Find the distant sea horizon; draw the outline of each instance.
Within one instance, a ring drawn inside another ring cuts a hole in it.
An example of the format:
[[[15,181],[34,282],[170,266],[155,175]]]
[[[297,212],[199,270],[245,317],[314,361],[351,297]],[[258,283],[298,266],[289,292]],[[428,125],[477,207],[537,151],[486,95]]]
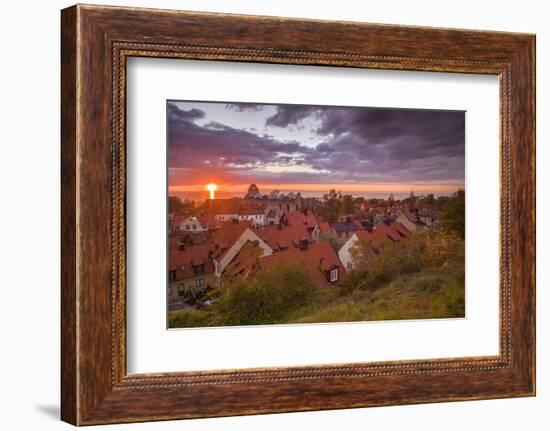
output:
[[[409,197],[410,192],[396,191],[377,191],[359,192],[355,191],[353,192],[342,192],[343,195],[350,194],[354,197],[363,197],[367,199],[375,198],[376,199],[387,199],[391,193],[395,199],[400,200]],[[205,190],[199,190],[195,191],[168,191],[168,196],[174,196],[180,198],[182,201],[186,199],[196,201],[203,201],[209,198],[209,192]],[[238,198],[242,198],[246,195],[246,191],[239,192],[237,191],[226,191],[220,190],[215,192],[215,198],[221,199]],[[280,189],[279,192],[286,194],[290,192],[300,193],[302,197],[321,197],[329,191],[324,192],[301,190],[288,190]],[[437,197],[440,196],[449,196],[455,193],[456,191],[443,192],[439,191],[435,192],[429,191],[418,192],[413,191],[416,197],[432,194]],[[261,191],[262,194],[269,194],[272,190]]]

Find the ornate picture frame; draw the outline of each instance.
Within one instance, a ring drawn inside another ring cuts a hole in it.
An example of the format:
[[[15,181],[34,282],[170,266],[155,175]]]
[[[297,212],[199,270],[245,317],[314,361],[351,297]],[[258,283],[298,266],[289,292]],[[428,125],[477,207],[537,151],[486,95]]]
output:
[[[291,19],[160,10],[78,5],[62,10],[61,37],[62,236],[61,415],[64,421],[78,425],[330,409],[527,396],[535,395],[535,35],[524,34]],[[496,356],[266,368],[144,374],[128,374],[126,370],[126,59],[140,57],[312,65],[375,69],[467,73],[498,75],[500,85],[500,141],[501,169],[500,228],[500,353]]]

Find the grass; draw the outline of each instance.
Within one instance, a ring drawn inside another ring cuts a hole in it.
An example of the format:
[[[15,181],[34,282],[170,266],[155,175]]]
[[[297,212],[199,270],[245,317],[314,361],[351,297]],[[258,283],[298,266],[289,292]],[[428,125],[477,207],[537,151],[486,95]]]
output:
[[[311,323],[418,319],[464,317],[464,270],[458,266],[448,266],[426,269],[417,273],[398,276],[388,283],[376,289],[368,290],[359,289],[342,296],[340,288],[336,286],[317,290],[307,304],[290,310],[271,323]],[[214,307],[206,311],[187,311],[170,314],[170,327],[224,326],[224,320]]]
[[[441,268],[425,270],[415,274],[399,276],[384,286],[372,291],[355,291],[351,294],[324,304],[320,303],[315,307],[298,311],[290,323],[342,322],[359,321],[392,320],[463,317],[464,317],[464,292],[463,271]]]

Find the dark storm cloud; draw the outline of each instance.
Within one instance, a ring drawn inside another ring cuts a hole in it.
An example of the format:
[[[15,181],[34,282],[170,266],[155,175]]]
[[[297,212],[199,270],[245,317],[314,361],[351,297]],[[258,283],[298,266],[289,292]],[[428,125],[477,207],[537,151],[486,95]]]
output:
[[[205,116],[205,112],[201,110],[195,108],[188,110],[172,109],[175,105],[168,103],[168,114],[170,122],[185,121],[192,121],[206,117]]]
[[[246,130],[233,128],[215,121],[211,121],[201,126],[195,123],[194,119],[205,118],[198,110],[181,110],[177,105],[168,103],[168,111],[170,120],[168,135],[169,142],[168,165],[172,170],[175,179],[190,180],[203,174],[205,169],[214,170],[218,176],[248,174],[251,170],[251,166],[258,162],[274,164],[286,163],[297,155],[304,155],[312,150],[294,141],[284,142],[267,135],[260,136]]]
[[[210,160],[211,166],[230,176],[255,176],[256,181],[321,182],[331,181],[338,182],[464,182],[465,112],[446,111],[368,108],[322,107],[291,105],[280,105],[271,117],[266,118],[266,126],[287,129],[291,126],[309,127],[318,138],[316,147],[306,146],[298,142],[284,142],[272,136],[255,134],[250,130],[236,129],[214,121],[209,121],[201,127],[194,122],[198,119],[208,120],[202,111],[196,109],[184,110],[170,104],[170,138],[169,167],[190,167],[190,171],[199,171],[205,160]],[[252,169],[251,165],[258,162],[265,164],[304,166],[304,172],[275,173]],[[246,108],[231,108],[241,112],[254,106],[265,106],[245,104]]]
[[[268,118],[266,122],[266,126],[272,126],[284,128],[292,125],[296,125],[299,121],[308,117],[313,116],[320,112],[320,108],[312,107],[289,105],[279,105],[275,114]]]
[[[275,115],[267,119],[267,124],[285,128],[307,118],[315,119],[320,125],[316,131],[324,140],[313,152],[306,154],[306,162],[315,169],[332,171],[335,175],[342,172],[342,177],[359,181],[464,181],[464,165],[465,119],[464,112],[451,111],[335,107],[315,107],[292,105],[280,105]]]

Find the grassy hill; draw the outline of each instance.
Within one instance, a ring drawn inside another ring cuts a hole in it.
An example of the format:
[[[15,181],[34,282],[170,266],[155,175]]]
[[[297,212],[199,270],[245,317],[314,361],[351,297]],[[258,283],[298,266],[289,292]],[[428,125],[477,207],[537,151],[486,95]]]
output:
[[[446,266],[426,269],[417,273],[398,276],[386,284],[375,289],[355,290],[351,293],[343,295],[340,287],[335,286],[323,289],[317,289],[305,304],[295,308],[290,308],[287,312],[262,323],[267,324],[335,322],[418,319],[464,317],[464,270],[459,266]],[[220,326],[239,323],[225,321],[222,313],[214,307],[212,309],[196,311],[183,311],[171,314],[170,318],[171,322],[170,327]]]
[[[311,305],[294,311],[287,323],[341,322],[360,321],[417,319],[436,318],[464,317],[464,273],[459,269],[442,267],[434,269],[428,269],[418,273],[400,276],[383,286],[373,290],[359,290],[345,296],[338,296],[337,290],[319,292],[317,300]]]

